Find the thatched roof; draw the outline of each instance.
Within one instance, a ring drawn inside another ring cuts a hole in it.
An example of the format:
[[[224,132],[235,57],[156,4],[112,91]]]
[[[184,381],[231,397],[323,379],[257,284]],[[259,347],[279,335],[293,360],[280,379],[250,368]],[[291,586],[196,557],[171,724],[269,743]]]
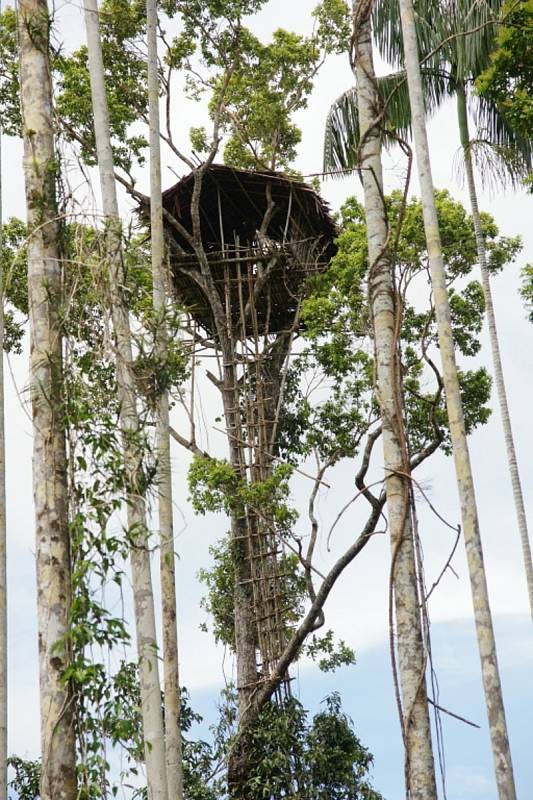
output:
[[[266,186],[270,183],[275,207],[266,235],[274,241],[283,241],[284,236],[293,240],[310,236],[332,240],[337,233],[328,206],[310,186],[298,180],[276,173],[242,170],[222,165],[212,165],[204,175],[200,204],[203,243],[208,250],[221,244],[220,209],[225,243],[232,243],[234,231],[243,243],[252,241],[261,225],[267,208]],[[163,206],[189,231],[193,231],[190,210],[195,173],[190,173],[163,193]],[[292,230],[286,231],[287,214],[291,195],[292,199]],[[173,235],[185,251],[191,251],[189,244],[174,231]]]
[[[250,289],[264,265],[270,264],[269,278],[256,302],[257,322],[262,331],[279,331],[292,326],[296,309],[309,275],[326,268],[335,251],[336,228],[328,206],[310,186],[298,180],[276,173],[241,170],[221,165],[211,165],[204,174],[199,203],[202,242],[220,295],[227,302],[226,286],[229,282],[232,323],[237,326],[242,303],[247,301]],[[176,294],[204,329],[213,333],[212,315],[205,297],[191,275],[198,265],[193,246],[167,220],[165,224],[168,237],[173,244],[171,258]],[[163,193],[163,206],[188,232],[192,233],[191,206],[195,173],[191,173]]]

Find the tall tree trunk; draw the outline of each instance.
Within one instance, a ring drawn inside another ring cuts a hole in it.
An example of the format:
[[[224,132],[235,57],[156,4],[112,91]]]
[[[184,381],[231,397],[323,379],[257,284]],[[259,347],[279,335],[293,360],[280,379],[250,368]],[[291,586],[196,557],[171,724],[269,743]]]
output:
[[[468,123],[466,94],[464,85],[458,83],[457,92],[458,116],[461,145],[464,153],[466,177],[468,187],[478,255],[486,308],[489,336],[492,354],[494,374],[510,474],[519,532],[521,541],[531,615],[533,620],[533,564],[523,495],[511,423],[501,357],[493,302],[486,256],[485,244],[478,204]]]
[[[402,707],[402,727],[405,749],[407,796],[415,800],[434,800],[437,796],[425,673],[426,661],[421,622],[412,527],[410,523],[408,465],[404,423],[400,393],[396,312],[397,304],[391,264],[387,253],[388,229],[383,194],[379,105],[373,62],[370,20],[357,20],[358,9],[362,4],[354,2],[354,48],[361,144],[360,155],[366,217],[369,265],[369,292],[374,333],[378,399],[381,407],[388,516],[392,551],[391,578],[394,596]]]
[[[194,171],[194,179],[191,209],[193,244],[200,269],[200,282],[212,311],[217,337],[221,349],[222,372],[221,381],[217,382],[222,398],[227,435],[230,462],[236,473],[242,479],[246,479],[246,465],[243,461],[239,395],[233,332],[228,327],[227,311],[216,287],[202,239],[200,208],[201,192],[206,169],[210,165],[214,153],[210,158]],[[231,516],[231,531],[234,584],[234,623],[239,724],[250,707],[258,682],[257,659],[257,627],[250,575],[250,554],[248,550],[247,523],[246,515],[235,511]],[[228,792],[231,800],[243,800],[243,785],[246,780],[249,760],[249,740],[245,737],[238,737],[238,746],[231,748],[228,757]]]
[[[251,580],[250,557],[246,517],[236,511],[231,518],[232,553],[234,576],[234,626],[237,675],[237,690],[240,727],[248,709],[253,702],[253,696],[258,682],[257,659],[257,625]],[[230,458],[230,462],[241,479],[246,479],[245,465],[243,464],[239,418],[240,411],[237,387],[238,380],[235,367],[235,353],[226,347],[223,352],[223,383],[221,387]],[[228,789],[230,800],[245,800],[244,785],[248,776],[250,766],[249,741],[247,736],[238,738],[238,744],[230,749],[228,764]]]
[[[132,539],[131,562],[145,755],[149,800],[168,800],[163,723],[159,677],[156,630],[145,501],[140,483],[142,455],[141,434],[137,409],[129,315],[124,295],[124,276],[120,224],[115,179],[99,26],[97,0],[86,0],[84,4],[96,145],[106,232],[111,315],[114,329],[118,395],[121,409],[121,422],[124,444],[124,459],[130,482],[127,510],[129,535]]]
[[[183,800],[183,776],[178,649],[174,540],[173,527],[172,472],[171,466],[169,424],[169,398],[166,389],[158,399],[157,420],[158,501],[160,539],[160,571],[162,610],[165,742],[168,795],[171,800]],[[166,286],[164,260],[165,249],[162,210],[160,138],[158,63],[157,56],[157,0],[147,0],[148,87],[150,139],[151,249],[154,312],[156,317],[156,357],[158,364],[164,365],[168,355],[168,336],[166,318]]]
[[[3,231],[2,181],[1,177],[2,165],[1,149],[2,145],[2,123],[0,119],[0,800],[7,800],[7,651],[7,596],[6,541],[7,537],[6,520],[6,495],[5,484],[6,478],[5,445],[4,362],[4,277],[2,265]]]
[[[74,800],[76,796],[76,762],[73,697],[61,678],[70,660],[70,646],[68,642],[71,596],[71,565],[67,509],[67,481],[65,435],[61,412],[63,406],[62,387],[62,339],[59,311],[61,304],[61,267],[58,249],[58,226],[55,187],[57,168],[54,146],[52,100],[49,57],[49,15],[46,0],[20,0],[18,10],[21,103],[23,120],[24,166],[28,230],[28,292],[31,338],[31,391],[33,422],[33,477],[36,523],[36,551],[42,760],[41,800]]]
[[[431,171],[413,5],[412,0],[400,0],[401,19],[413,130],[434,299],[449,421],[461,507],[463,527],[471,585],[476,626],[496,777],[500,800],[515,800],[516,796],[512,764],[486,579],[473,478],[465,429],[464,418],[454,351],[450,311]]]

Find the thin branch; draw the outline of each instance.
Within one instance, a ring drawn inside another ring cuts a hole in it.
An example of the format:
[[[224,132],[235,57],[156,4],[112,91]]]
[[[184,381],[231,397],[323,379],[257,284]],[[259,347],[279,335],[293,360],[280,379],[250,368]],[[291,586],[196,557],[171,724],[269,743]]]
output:
[[[480,729],[481,726],[455,713],[448,710],[434,702],[429,696],[426,700],[438,710],[474,728]]]
[[[363,487],[354,497],[347,502],[339,512],[331,527],[327,537],[327,548],[329,552],[330,540],[333,532],[342,517],[345,513],[356,501],[359,497],[364,496],[371,503],[372,507],[376,507],[381,501],[381,499],[376,497],[370,493],[369,489],[377,485],[382,485],[386,479],[383,478]]]
[[[195,455],[204,457],[205,458],[210,458],[210,456],[207,452],[202,450],[193,440],[189,441],[175,430],[172,426],[169,426],[169,432],[173,439],[182,446],[187,449]]]
[[[327,574],[318,591],[315,599],[302,622],[291,638],[271,675],[258,685],[252,695],[248,706],[241,718],[240,729],[233,743],[234,748],[255,720],[261,708],[270,698],[284,678],[288,669],[308,635],[313,630],[313,626],[338,578],[362,550],[373,535],[385,501],[384,496],[380,501],[380,508],[373,508],[362,532],[352,545],[337,561]]]

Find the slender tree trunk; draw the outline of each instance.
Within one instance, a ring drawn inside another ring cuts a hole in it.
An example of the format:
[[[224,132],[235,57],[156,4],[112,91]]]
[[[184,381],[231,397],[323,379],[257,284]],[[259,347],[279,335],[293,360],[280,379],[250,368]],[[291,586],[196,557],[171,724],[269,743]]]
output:
[[[469,194],[479,262],[484,293],[490,342],[492,354],[494,374],[513,493],[519,532],[521,541],[531,615],[533,620],[533,565],[524,500],[511,423],[501,357],[493,302],[486,256],[485,244],[478,204],[469,134],[466,95],[464,85],[458,85],[457,90],[458,116],[461,144],[464,154],[466,175]]]
[[[183,776],[179,673],[173,520],[172,477],[169,426],[169,394],[165,390],[158,399],[157,430],[158,480],[158,501],[160,540],[160,570],[162,611],[165,741],[168,795],[171,800],[183,800]],[[147,0],[148,80],[150,139],[151,247],[154,310],[156,318],[156,356],[158,363],[162,365],[166,362],[168,353],[168,337],[166,319],[166,286],[164,260],[165,251],[162,208],[158,69],[157,52],[157,0]]]
[[[1,177],[2,165],[1,149],[2,145],[2,124],[0,119],[0,800],[7,800],[7,651],[7,596],[6,541],[7,537],[6,520],[6,497],[5,480],[6,482],[4,399],[5,392],[4,381],[4,277],[2,265],[3,231],[2,181]]]
[[[434,299],[449,421],[461,507],[463,527],[472,592],[476,627],[497,783],[500,800],[515,800],[516,796],[505,714],[485,572],[473,478],[465,429],[464,418],[453,343],[450,311],[431,171],[413,5],[411,0],[400,0],[401,19],[413,130]]]
[[[168,800],[163,723],[159,677],[156,630],[145,502],[139,483],[142,454],[141,434],[137,410],[129,316],[123,293],[124,279],[120,223],[116,190],[99,26],[97,0],[87,0],[84,4],[95,132],[104,216],[106,221],[106,230],[111,314],[114,327],[118,394],[121,408],[121,424],[124,441],[124,459],[130,482],[129,495],[127,499],[129,536],[132,540],[131,561],[145,754],[149,800]]]
[[[369,292],[374,333],[378,399],[381,407],[388,518],[393,556],[391,576],[394,598],[402,705],[402,727],[405,749],[407,796],[415,800],[435,800],[437,796],[425,675],[426,662],[422,632],[412,527],[410,523],[408,479],[399,474],[409,472],[399,385],[397,328],[395,291],[391,264],[387,254],[388,231],[383,195],[380,128],[378,123],[379,105],[374,72],[370,23],[368,19],[359,23],[356,17],[359,3],[354,3],[355,47],[355,67],[360,128],[361,157],[369,257]]]
[[[54,146],[52,100],[49,57],[49,16],[46,0],[21,0],[18,7],[21,103],[23,120],[24,164],[28,229],[28,291],[31,340],[31,389],[33,424],[33,477],[36,523],[36,550],[42,759],[41,800],[74,800],[76,796],[76,765],[73,696],[61,678],[70,660],[70,646],[68,642],[71,596],[71,568],[67,509],[67,482],[65,436],[61,413],[62,405],[62,339],[59,312],[61,304],[61,268],[58,250],[58,226],[55,187],[57,168]]]

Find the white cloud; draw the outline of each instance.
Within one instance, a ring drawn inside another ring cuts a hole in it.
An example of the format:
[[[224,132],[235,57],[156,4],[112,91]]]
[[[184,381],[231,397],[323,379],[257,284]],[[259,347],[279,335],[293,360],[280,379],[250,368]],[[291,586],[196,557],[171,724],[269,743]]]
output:
[[[450,770],[448,777],[450,784],[453,784],[455,790],[453,795],[456,800],[492,800],[496,797],[495,789],[492,781],[482,772],[463,767],[457,766]]]

